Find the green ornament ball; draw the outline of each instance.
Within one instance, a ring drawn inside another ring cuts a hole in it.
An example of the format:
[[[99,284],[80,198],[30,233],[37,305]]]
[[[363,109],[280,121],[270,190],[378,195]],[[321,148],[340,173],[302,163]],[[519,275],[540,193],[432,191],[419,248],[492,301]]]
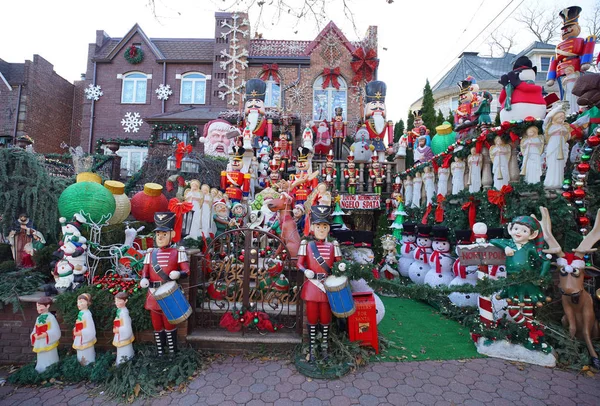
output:
[[[111,192],[103,186],[94,182],[80,182],[71,185],[64,190],[60,196],[58,202],[58,207],[60,215],[69,221],[77,213],[82,212],[88,215],[91,220],[96,223],[107,220],[108,216],[114,213],[116,206],[115,200]]]
[[[259,321],[259,319],[258,318],[254,318],[253,321],[256,325]]]

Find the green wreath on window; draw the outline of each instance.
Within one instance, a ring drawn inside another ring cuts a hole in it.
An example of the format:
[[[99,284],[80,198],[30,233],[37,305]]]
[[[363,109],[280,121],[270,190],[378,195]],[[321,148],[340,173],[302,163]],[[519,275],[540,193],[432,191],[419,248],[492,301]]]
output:
[[[144,53],[142,49],[138,47],[134,46],[132,46],[127,48],[124,54],[124,57],[129,63],[134,64],[138,64],[142,62],[144,57]]]

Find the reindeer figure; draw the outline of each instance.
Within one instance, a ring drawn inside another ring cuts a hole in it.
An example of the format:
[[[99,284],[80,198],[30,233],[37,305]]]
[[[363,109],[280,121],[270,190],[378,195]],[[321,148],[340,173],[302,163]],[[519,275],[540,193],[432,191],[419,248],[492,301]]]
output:
[[[592,296],[584,289],[584,273],[590,276],[600,276],[600,270],[592,267],[586,267],[583,258],[588,253],[596,251],[593,247],[596,242],[600,240],[600,210],[598,210],[594,227],[573,252],[564,252],[552,234],[551,220],[547,208],[540,207],[542,218],[541,223],[545,240],[550,248],[543,252],[554,254],[558,257],[556,262],[559,272],[559,286],[563,308],[565,314],[562,319],[563,326],[569,329],[571,338],[577,338],[585,342],[592,360],[592,364],[595,368],[600,369],[600,361],[591,340],[600,337],[600,327],[594,313],[594,305]]]

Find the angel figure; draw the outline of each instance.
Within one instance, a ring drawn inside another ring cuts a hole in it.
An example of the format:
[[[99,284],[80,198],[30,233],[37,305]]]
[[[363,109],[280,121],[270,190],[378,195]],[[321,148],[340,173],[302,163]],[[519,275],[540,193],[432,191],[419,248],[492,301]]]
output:
[[[523,158],[520,175],[524,176],[525,183],[535,184],[540,182],[542,173],[542,152],[543,154],[545,140],[539,133],[538,127],[532,126],[526,130],[525,136],[521,141],[520,145]]]
[[[492,170],[494,176],[493,187],[499,191],[504,185],[508,185],[510,181],[509,168],[509,162],[511,155],[511,150],[510,145],[506,144],[500,136],[494,138],[494,145],[490,147],[489,151],[493,166]]]
[[[565,122],[566,116],[565,112],[560,106],[548,113],[544,121],[543,127],[546,138],[545,158],[546,160],[546,174],[543,186],[547,189],[560,189],[564,179],[564,173],[565,167],[569,153],[569,147],[567,141],[570,139],[571,127]]]
[[[466,165],[462,158],[458,157],[454,157],[454,161],[451,165],[450,168],[452,176],[452,194],[457,194],[464,190],[464,181]]]
[[[483,157],[481,153],[477,153],[477,149],[473,147],[469,156],[467,160],[467,164],[469,169],[468,184],[470,193],[476,193],[481,190],[482,182],[481,183],[482,169]]]

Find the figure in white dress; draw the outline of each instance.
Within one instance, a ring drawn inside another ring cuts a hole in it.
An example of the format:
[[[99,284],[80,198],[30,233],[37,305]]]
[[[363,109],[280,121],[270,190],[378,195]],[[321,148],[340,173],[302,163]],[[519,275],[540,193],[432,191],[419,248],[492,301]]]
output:
[[[551,111],[546,117],[544,121],[543,127],[546,138],[546,147],[545,151],[546,167],[546,174],[543,186],[547,189],[560,189],[564,179],[564,171],[569,153],[568,141],[570,137],[571,128],[565,121],[566,116],[564,110],[559,106]]]
[[[492,168],[494,180],[493,181],[493,187],[499,191],[504,185],[508,185],[510,181],[509,168],[509,162],[511,155],[511,147],[503,141],[501,137],[497,136],[494,140],[494,145],[490,147],[489,151],[493,166]]]
[[[463,191],[465,187],[464,182],[465,173],[466,165],[463,159],[457,156],[458,157],[454,157],[454,161],[451,165],[450,168],[452,176],[452,194],[457,194]]]
[[[534,126],[530,126],[526,131],[525,135],[521,141],[521,152],[523,156],[523,160],[520,175],[524,176],[525,183],[534,184],[541,182],[542,168],[542,155],[544,148],[544,141],[543,137],[539,135],[538,127]]]
[[[202,192],[200,190],[200,185],[201,185],[199,180],[194,179],[190,181],[190,188],[184,192],[184,198],[186,202],[192,203],[192,211],[190,212],[192,220],[188,227],[188,237],[197,239],[201,234],[201,204],[203,196]]]
[[[128,294],[125,292],[120,292],[115,295],[116,316],[113,322],[113,335],[114,333],[113,346],[117,347],[116,364],[117,366],[130,359],[134,356],[133,342],[135,338],[133,334],[131,317],[126,306],[128,299]]]
[[[431,167],[427,166],[424,168],[423,181],[426,197],[426,205],[432,204],[435,196],[435,175],[433,172]]]
[[[77,350],[77,359],[80,364],[85,366],[91,363],[95,362],[95,350],[94,346],[97,340],[96,337],[96,330],[92,315],[89,309],[91,302],[91,295],[88,293],[83,293],[77,297],[77,305],[79,312],[73,330],[73,343],[72,348]]]
[[[404,187],[404,193],[405,207],[411,207],[413,194],[413,181],[411,176],[407,176],[403,183]]]
[[[443,166],[438,169],[438,176],[437,193],[443,195],[441,196],[446,196],[448,193],[448,186],[450,175],[450,168],[448,167],[443,167]]]
[[[205,238],[209,238],[214,236],[214,232],[212,224],[212,206],[214,198],[209,185],[203,184],[201,188],[201,192],[203,197],[201,201],[201,235]]]
[[[483,157],[481,153],[477,153],[477,149],[473,147],[469,156],[467,162],[469,168],[468,183],[470,193],[476,193],[480,191],[482,184],[481,180],[482,172]]]
[[[54,300],[50,297],[44,296],[37,301],[37,311],[39,315],[36,320],[36,323],[30,337],[33,348],[33,352],[37,354],[37,360],[35,369],[38,373],[42,373],[50,366],[58,362],[59,358],[57,349],[61,335],[60,328],[56,319],[49,309]]]
[[[411,207],[414,207],[419,208],[421,205],[421,200],[423,180],[420,172],[416,172],[415,177],[413,179],[413,190]]]

